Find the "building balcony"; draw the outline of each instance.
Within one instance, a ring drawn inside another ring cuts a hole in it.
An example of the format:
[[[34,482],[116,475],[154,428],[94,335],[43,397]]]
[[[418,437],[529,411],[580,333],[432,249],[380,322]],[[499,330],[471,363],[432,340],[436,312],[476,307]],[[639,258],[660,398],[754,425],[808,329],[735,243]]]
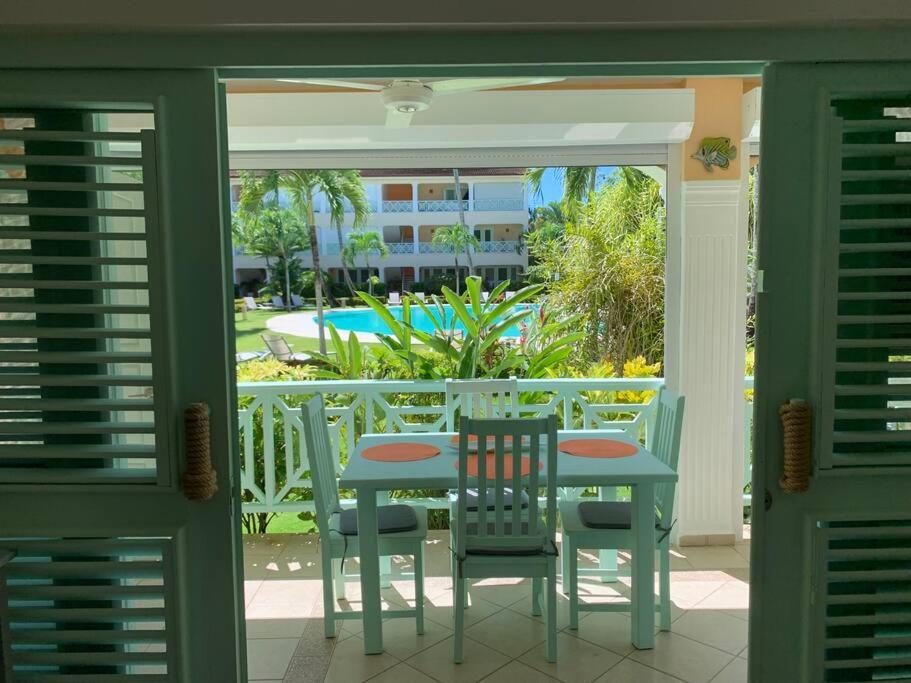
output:
[[[418,200],[418,212],[455,212],[459,211],[459,200]],[[471,210],[470,206],[471,204],[470,200],[462,200],[462,206],[463,210],[467,211]]]
[[[385,242],[390,254],[415,254],[415,244],[410,240],[409,242]]]
[[[521,198],[477,198],[472,200],[473,211],[520,211],[524,210],[524,200]]]
[[[414,211],[414,204],[412,200],[384,200],[381,204],[381,211],[384,213],[409,213]]]
[[[485,241],[480,243],[479,248],[474,251],[481,253],[522,253],[524,247],[523,242],[508,240],[502,241]]]

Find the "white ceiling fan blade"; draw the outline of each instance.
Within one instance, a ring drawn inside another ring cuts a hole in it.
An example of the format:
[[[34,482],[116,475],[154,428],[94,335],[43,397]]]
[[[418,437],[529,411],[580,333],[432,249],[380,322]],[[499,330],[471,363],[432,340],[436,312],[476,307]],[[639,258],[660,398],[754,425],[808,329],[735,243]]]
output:
[[[408,128],[414,113],[403,113],[391,108],[387,110],[387,114],[385,124],[387,128]]]
[[[566,79],[561,77],[547,78],[466,78],[438,81],[428,84],[436,94],[446,94],[511,87],[538,85],[562,81]]]
[[[352,89],[375,91],[382,91],[385,86],[381,84],[365,83],[354,81],[350,81],[327,79],[276,79],[282,82],[295,83]]]

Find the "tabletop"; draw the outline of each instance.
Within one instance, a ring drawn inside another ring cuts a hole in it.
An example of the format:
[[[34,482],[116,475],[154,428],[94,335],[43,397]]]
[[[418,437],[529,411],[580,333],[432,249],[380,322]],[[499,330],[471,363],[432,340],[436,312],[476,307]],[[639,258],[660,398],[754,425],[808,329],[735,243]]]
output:
[[[434,433],[372,434],[362,436],[350,457],[339,481],[341,489],[374,488],[378,490],[424,488],[456,488],[457,481],[458,446],[452,440],[456,432],[435,432]],[[627,442],[636,446],[636,453],[627,457],[613,458],[578,457],[558,451],[557,485],[572,487],[654,484],[677,481],[677,473],[660,461],[630,436],[612,430],[561,430],[558,434],[558,442],[577,438],[594,439],[603,438]],[[368,447],[397,442],[409,442],[431,444],[440,448],[440,455],[423,460],[396,462],[369,460],[360,455]],[[541,484],[546,483],[546,454],[542,449],[540,458],[545,465],[541,472]]]

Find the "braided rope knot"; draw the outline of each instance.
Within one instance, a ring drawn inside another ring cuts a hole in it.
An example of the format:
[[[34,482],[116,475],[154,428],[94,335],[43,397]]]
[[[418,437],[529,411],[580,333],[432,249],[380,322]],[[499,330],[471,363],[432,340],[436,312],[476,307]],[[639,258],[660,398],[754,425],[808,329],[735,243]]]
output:
[[[186,469],[182,477],[183,492],[189,500],[202,501],[209,500],[218,489],[217,482],[217,474],[211,463],[209,409],[206,403],[193,403],[184,411],[184,422],[186,457]]]
[[[779,409],[779,416],[784,436],[784,454],[783,473],[778,483],[784,492],[791,493],[802,492],[808,490],[811,471],[811,412],[809,404],[802,402],[788,402],[781,405]]]

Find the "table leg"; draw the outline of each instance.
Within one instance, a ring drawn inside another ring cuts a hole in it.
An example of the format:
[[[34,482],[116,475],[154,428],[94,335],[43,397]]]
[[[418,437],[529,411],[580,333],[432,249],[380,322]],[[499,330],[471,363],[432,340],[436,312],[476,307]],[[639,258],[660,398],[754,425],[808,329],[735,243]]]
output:
[[[383,652],[382,617],[378,547],[378,539],[376,490],[357,488],[358,534],[360,553],[360,577],[362,598],[364,654],[379,654]]]
[[[380,558],[380,583],[382,588],[390,588],[392,584],[391,582],[392,568],[391,558],[387,555]],[[378,491],[376,495],[377,501],[377,506],[389,505],[390,501],[390,491]]]
[[[637,484],[632,487],[632,528],[634,544],[632,556],[632,644],[639,649],[654,649],[655,606],[654,583],[655,530],[654,526],[655,512],[654,484]]]
[[[601,581],[605,583],[617,582],[617,550],[613,549],[601,549],[599,553],[599,566]],[[617,497],[617,491],[616,487],[599,487],[599,500],[604,501],[616,501]]]

